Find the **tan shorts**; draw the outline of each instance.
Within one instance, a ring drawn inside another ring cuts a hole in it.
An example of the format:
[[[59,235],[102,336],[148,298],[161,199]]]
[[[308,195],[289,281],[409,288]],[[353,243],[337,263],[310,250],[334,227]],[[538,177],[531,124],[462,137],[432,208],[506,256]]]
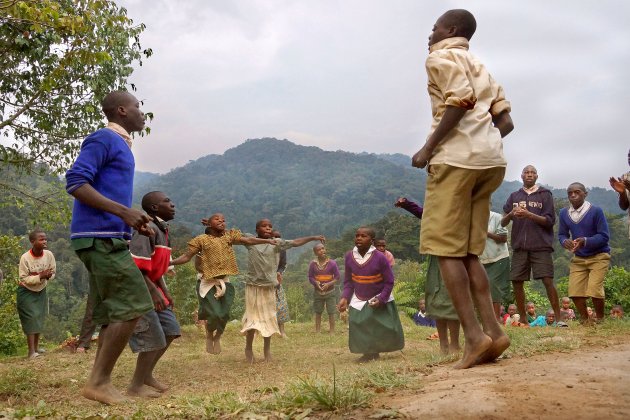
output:
[[[468,254],[481,255],[485,249],[490,208],[490,201],[491,195],[500,185],[503,180],[505,172],[505,167],[496,167],[485,169],[469,169],[456,167],[445,164],[429,165],[424,205],[424,211],[421,226],[421,236],[420,253],[439,256],[458,257],[464,257]]]
[[[582,257],[574,256],[571,261],[570,266],[569,282],[568,293],[570,297],[590,297],[603,299],[605,297],[604,288],[604,282],[605,276],[608,271],[611,257],[609,253],[600,253],[590,257]]]

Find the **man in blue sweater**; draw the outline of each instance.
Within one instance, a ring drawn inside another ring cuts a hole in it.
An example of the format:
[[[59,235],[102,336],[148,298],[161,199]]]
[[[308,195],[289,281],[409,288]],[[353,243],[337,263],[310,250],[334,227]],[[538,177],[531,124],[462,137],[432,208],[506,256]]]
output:
[[[102,109],[109,122],[106,127],[91,134],[83,141],[79,155],[71,168],[66,174],[66,191],[75,197],[71,226],[71,240],[73,248],[90,273],[90,291],[88,299],[93,308],[93,323],[101,326],[98,348],[92,371],[82,392],[83,397],[107,404],[122,402],[125,397],[111,384],[111,374],[117,360],[127,343],[139,318],[153,309],[153,304],[142,274],[134,262],[128,248],[132,227],[144,234],[149,235],[153,233],[147,225],[151,219],[144,212],[131,208],[135,160],[131,151],[132,139],[129,133],[140,131],[144,128],[144,114],[137,99],[129,93],[117,91],[107,94],[102,103]]]
[[[558,238],[561,245],[574,254],[570,264],[569,285],[569,294],[580,314],[582,323],[589,323],[586,303],[589,296],[592,300],[597,320],[602,320],[604,316],[604,280],[610,264],[609,229],[602,209],[585,200],[587,194],[585,186],[575,181],[567,189],[567,194],[570,202],[570,206],[561,210]]]

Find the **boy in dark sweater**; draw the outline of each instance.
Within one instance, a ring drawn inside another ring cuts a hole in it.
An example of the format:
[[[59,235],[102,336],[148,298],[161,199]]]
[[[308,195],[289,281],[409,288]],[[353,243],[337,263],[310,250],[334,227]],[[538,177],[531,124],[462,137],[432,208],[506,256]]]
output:
[[[594,305],[597,320],[602,320],[604,316],[604,278],[609,268],[610,260],[609,231],[606,219],[601,208],[592,205],[585,199],[587,195],[586,189],[583,184],[576,182],[568,186],[567,191],[570,206],[561,210],[558,238],[561,245],[574,254],[570,264],[569,285],[569,294],[580,314],[582,323],[589,323],[589,317],[587,311],[586,301],[590,297]]]
[[[521,176],[524,186],[510,195],[503,208],[505,213],[500,224],[505,227],[512,221],[512,228],[511,241],[513,253],[510,277],[513,283],[515,299],[519,313],[525,314],[525,301],[524,282],[529,281],[531,273],[534,279],[542,279],[551,305],[554,310],[556,320],[561,321],[560,305],[556,288],[553,281],[554,271],[552,256],[554,235],[555,213],[552,193],[547,189],[537,184],[538,175],[535,167],[528,165],[523,170]],[[527,323],[527,318],[523,317],[522,322]]]

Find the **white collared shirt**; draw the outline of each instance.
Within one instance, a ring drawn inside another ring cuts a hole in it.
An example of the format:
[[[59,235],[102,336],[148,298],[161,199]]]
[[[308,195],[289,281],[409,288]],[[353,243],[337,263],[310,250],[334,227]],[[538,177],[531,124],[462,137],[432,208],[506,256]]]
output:
[[[575,209],[571,206],[568,207],[568,214],[571,220],[575,223],[579,223],[580,221],[588,211],[591,207],[591,203],[587,201],[585,201],[582,206],[581,206],[577,209]]]
[[[359,252],[357,247],[355,246],[352,251],[353,253],[353,257],[358,264],[363,264],[370,258],[372,254],[376,249],[372,244],[363,257]]]

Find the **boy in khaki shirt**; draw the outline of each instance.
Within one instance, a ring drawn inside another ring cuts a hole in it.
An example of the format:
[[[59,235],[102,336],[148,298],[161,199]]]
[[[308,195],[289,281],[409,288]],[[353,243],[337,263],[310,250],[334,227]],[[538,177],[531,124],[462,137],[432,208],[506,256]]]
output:
[[[426,61],[429,95],[431,99],[433,119],[431,132],[425,144],[412,158],[412,166],[420,168],[427,167],[428,174],[423,221],[421,229],[421,253],[438,256],[441,273],[462,325],[465,337],[464,355],[455,368],[468,368],[478,363],[494,360],[509,347],[510,341],[497,322],[491,302],[487,275],[478,258],[484,251],[490,207],[490,196],[503,180],[506,163],[502,149],[502,138],[513,129],[509,102],[505,100],[503,90],[493,79],[482,64],[468,52],[468,43],[476,29],[476,21],[471,13],[461,8],[445,12],[437,21],[429,38],[429,55]],[[477,321],[473,300],[477,302],[483,328]]]

